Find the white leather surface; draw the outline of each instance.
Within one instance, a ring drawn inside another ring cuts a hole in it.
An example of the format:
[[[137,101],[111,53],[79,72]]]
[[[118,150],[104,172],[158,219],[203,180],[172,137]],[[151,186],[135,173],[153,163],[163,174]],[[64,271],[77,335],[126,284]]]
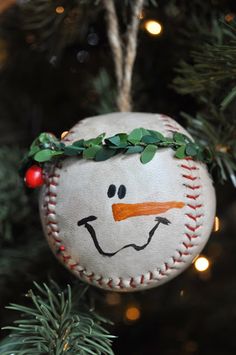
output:
[[[60,260],[80,278],[99,287],[121,291],[134,291],[159,285],[169,280],[184,270],[201,251],[208,239],[212,228],[215,212],[215,194],[211,179],[204,164],[189,160],[181,160],[174,158],[174,151],[168,148],[159,151],[151,162],[145,165],[141,164],[139,154],[129,155],[119,155],[103,162],[97,162],[76,158],[66,158],[61,167],[53,168],[48,175],[48,184],[42,188],[40,200],[41,217],[46,236],[51,247]],[[71,142],[83,138],[93,138],[105,131],[108,137],[121,132],[129,133],[132,129],[140,127],[157,130],[166,135],[172,135],[172,131],[177,130],[186,134],[185,130],[173,120],[163,115],[142,113],[115,113],[106,115],[88,118],[73,127],[70,134],[65,138]],[[150,202],[168,202],[170,201],[184,202],[184,208],[174,208],[161,214],[132,217],[118,222],[113,219],[112,204],[120,203],[131,204]],[[131,247],[122,250],[112,257],[104,256],[99,253],[89,232],[84,226],[78,226],[77,222],[91,215],[98,217],[91,224],[95,231],[97,239],[103,251],[111,253],[128,244],[142,245],[146,243],[150,232],[156,223],[155,217],[165,217],[172,223],[168,225],[160,224],[148,246],[142,250],[138,251]],[[126,195],[122,200],[116,195],[110,199],[107,195],[108,188],[112,183],[118,189],[120,185],[126,186]]]

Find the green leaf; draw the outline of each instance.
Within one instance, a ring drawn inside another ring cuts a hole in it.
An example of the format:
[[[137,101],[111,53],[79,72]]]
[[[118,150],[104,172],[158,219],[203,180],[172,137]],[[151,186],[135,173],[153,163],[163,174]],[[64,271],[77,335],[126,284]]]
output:
[[[125,155],[126,154],[141,153],[144,149],[144,147],[143,146],[135,145],[137,146],[133,146],[127,147],[129,148],[125,151]]]
[[[165,139],[164,135],[157,131],[152,130],[148,130],[148,131],[151,135],[152,136],[157,138],[159,142],[160,141],[164,141]]]
[[[185,151],[187,156],[189,156],[193,157],[197,155],[198,151],[198,146],[196,144],[192,143],[188,143],[186,146],[186,147]]]
[[[79,155],[83,152],[85,148],[77,146],[69,145],[71,146],[66,146],[64,149],[65,155],[70,156],[74,156]]]
[[[150,145],[152,144],[148,145],[147,146],[142,153],[140,159],[143,164],[145,164],[151,161],[153,158],[157,150],[157,146],[155,145]]]
[[[84,146],[88,147],[91,146],[96,145],[100,145],[102,143],[105,136],[105,133],[103,133],[101,134],[95,138],[84,141]]]
[[[173,135],[173,138],[175,142],[180,143],[185,143],[185,139],[183,135],[181,133],[177,132],[176,131]]]
[[[38,139],[39,139],[40,142],[44,144],[47,143],[53,143],[58,142],[58,140],[53,134],[44,132],[45,133],[41,133]]]
[[[191,142],[190,138],[183,134],[178,132],[175,132],[173,135],[173,137],[174,141],[181,144],[182,143],[189,143]]]
[[[200,150],[199,150],[197,154],[197,158],[199,161],[206,162],[207,159],[206,158],[204,153],[202,149]]]
[[[40,162],[44,162],[50,160],[52,156],[52,151],[49,149],[43,149],[45,150],[40,150],[39,152],[35,154],[34,159],[35,161]]]
[[[72,143],[72,146],[80,147],[84,147],[84,141],[85,143],[84,139],[81,139]]]
[[[125,148],[127,146],[128,142],[127,143],[128,135],[125,133],[121,133],[119,134],[120,142],[119,147],[121,148]]]
[[[183,145],[181,146],[176,150],[175,157],[181,159],[185,158],[186,157],[185,148],[186,150],[186,145]]]
[[[102,161],[106,160],[110,158],[116,154],[116,150],[112,150],[106,147],[102,147],[96,154],[95,159],[95,161]]]
[[[28,152],[28,157],[32,157],[33,156],[38,152],[40,151],[40,147],[36,145],[35,145],[31,147],[29,153]]]
[[[94,159],[96,155],[97,152],[101,149],[102,149],[102,147],[98,145],[94,146],[96,145],[93,146],[88,148],[83,151],[83,158],[90,159]]]
[[[59,149],[62,150],[66,147],[66,144],[62,142],[60,142],[58,146]]]
[[[55,151],[48,149],[44,149],[35,154],[34,159],[35,161],[40,162],[45,162],[51,160],[51,158],[58,155],[61,155],[65,152],[61,151]]]
[[[110,143],[116,146],[119,146],[121,142],[119,135],[115,135],[115,136],[110,137],[106,139],[105,138],[105,143],[109,145],[109,143]]]
[[[151,144],[156,143],[160,141],[158,138],[151,135],[146,135],[142,137],[142,142],[143,142],[147,144]]]
[[[104,140],[107,145],[111,145],[109,143],[116,146],[120,148],[125,148],[127,145],[127,141],[128,135],[125,133],[121,133],[114,136],[110,137]]]
[[[131,132],[128,136],[128,141],[132,143],[132,144],[136,144],[136,143],[140,142],[143,134],[142,128],[138,128],[131,131]]]
[[[174,142],[173,138],[169,137],[165,137],[165,139],[164,144],[165,142],[167,146],[174,143]]]
[[[212,161],[213,157],[213,153],[210,149],[210,148],[205,147],[201,147],[201,150],[200,148],[197,155],[197,159],[206,163],[210,163]],[[199,154],[202,153],[202,156]]]
[[[151,131],[147,130],[143,128],[140,128],[142,133],[142,136],[149,135]]]

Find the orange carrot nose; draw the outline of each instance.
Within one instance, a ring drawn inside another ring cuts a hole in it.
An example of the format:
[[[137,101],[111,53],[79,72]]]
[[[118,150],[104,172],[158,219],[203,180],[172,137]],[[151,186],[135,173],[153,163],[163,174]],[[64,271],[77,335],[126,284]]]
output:
[[[147,215],[153,215],[163,213],[173,208],[183,208],[185,204],[182,202],[172,201],[168,201],[170,202],[149,202],[133,204],[125,204],[121,203],[115,204],[112,205],[113,216],[115,221],[119,221],[124,220],[131,217]]]

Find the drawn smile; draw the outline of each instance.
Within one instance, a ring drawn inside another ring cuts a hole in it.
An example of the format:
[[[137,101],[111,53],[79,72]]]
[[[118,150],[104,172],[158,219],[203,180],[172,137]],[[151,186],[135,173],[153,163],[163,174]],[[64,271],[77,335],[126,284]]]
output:
[[[183,208],[185,204],[180,201],[171,201],[163,202],[157,201],[153,202],[131,203],[118,203],[112,204],[112,210],[113,218],[115,222],[120,222],[127,219],[140,216],[156,215],[162,213],[166,212],[171,209],[177,209]],[[89,223],[97,220],[97,216],[91,215],[78,221],[77,225],[85,227],[89,233],[97,250],[100,254],[104,256],[111,257],[115,255],[121,251],[128,248],[132,248],[136,251],[140,251],[145,249],[150,243],[154,235],[160,224],[169,225],[171,222],[167,219],[163,217],[155,217],[155,224],[153,228],[149,231],[149,235],[147,240],[145,244],[139,245],[134,243],[130,243],[125,245],[119,249],[113,252],[107,252],[102,249],[98,240],[94,227]],[[112,198],[116,195],[116,191],[119,199],[123,199],[126,195],[127,191],[126,187],[124,185],[120,185],[117,193],[117,187],[113,184],[111,184],[108,189],[107,194],[108,198]]]
[[[155,218],[155,222],[157,222],[153,228],[149,231],[149,236],[147,240],[147,242],[142,245],[139,245],[132,243],[126,245],[114,252],[105,252],[101,247],[99,243],[97,238],[96,233],[93,227],[89,222],[93,222],[98,218],[92,215],[91,216],[84,218],[77,222],[78,226],[84,226],[88,231],[92,239],[97,250],[100,254],[104,256],[111,257],[115,255],[121,251],[130,247],[137,251],[140,251],[146,248],[150,243],[154,235],[160,224],[168,225],[171,223],[168,219],[161,217],[157,217]]]

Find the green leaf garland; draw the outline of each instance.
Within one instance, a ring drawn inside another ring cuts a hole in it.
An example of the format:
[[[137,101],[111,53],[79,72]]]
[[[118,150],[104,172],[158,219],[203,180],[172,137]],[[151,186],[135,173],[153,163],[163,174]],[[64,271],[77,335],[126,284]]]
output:
[[[140,159],[141,163],[146,164],[154,158],[158,150],[163,149],[170,148],[175,151],[175,158],[182,159],[189,157],[203,162],[208,163],[212,160],[212,156],[210,150],[193,141],[187,136],[178,132],[174,132],[172,137],[166,137],[160,132],[143,128],[136,128],[129,134],[123,133],[119,133],[111,137],[105,138],[105,132],[96,137],[87,140],[81,139],[72,143],[71,145],[67,145],[56,138],[53,134],[47,133],[43,133],[32,143],[27,157],[24,163],[27,167],[34,162],[42,163],[68,156],[77,156],[86,159],[98,161],[104,161],[118,154],[141,154]]]

